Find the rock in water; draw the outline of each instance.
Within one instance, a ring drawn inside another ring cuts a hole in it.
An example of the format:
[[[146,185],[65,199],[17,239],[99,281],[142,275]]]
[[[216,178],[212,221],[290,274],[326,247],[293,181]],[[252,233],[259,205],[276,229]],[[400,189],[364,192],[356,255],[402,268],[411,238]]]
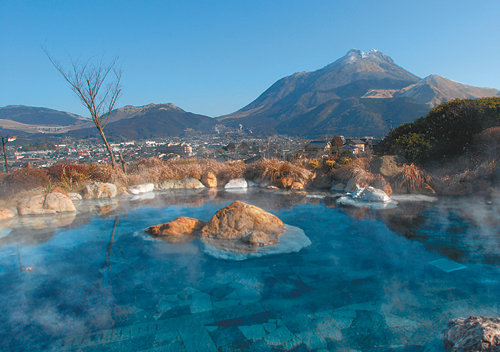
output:
[[[39,215],[60,213],[69,212],[76,212],[76,209],[70,197],[65,194],[57,192],[53,192],[46,195],[47,196],[41,194],[21,199],[18,203],[17,207],[19,215],[23,216],[26,215]]]
[[[269,213],[258,207],[244,203],[240,201],[236,201],[228,206],[219,210],[210,220],[207,225],[203,228],[201,237],[206,240],[216,240],[208,242],[215,246],[219,245],[231,250],[245,252],[257,251],[259,247],[261,247],[277,243],[279,240],[279,236],[285,232],[285,228],[283,222],[273,214]]]
[[[196,235],[206,224],[206,222],[194,218],[186,217],[179,217],[165,224],[161,224],[149,227],[146,231],[148,233],[155,236],[173,236],[177,237],[189,235]]]
[[[227,240],[224,242],[233,242],[233,245],[225,247],[220,245],[224,240],[204,240],[204,252],[209,255],[219,259],[230,260],[236,260],[238,261],[270,255],[298,252],[312,243],[301,229],[290,225],[285,225],[285,233],[281,235],[277,244],[263,247],[257,247],[259,251],[250,251],[248,245],[245,247],[240,242],[239,246],[234,245],[235,241]],[[235,250],[235,247],[240,250]],[[243,248],[248,250],[241,250]]]
[[[209,188],[216,188],[218,184],[218,181],[216,175],[212,172],[209,171],[209,172],[204,173],[202,176],[201,181],[203,184],[205,186]]]
[[[68,193],[68,195],[71,199],[73,201],[77,201],[82,200],[82,196],[78,193]]]
[[[382,190],[371,187],[367,187],[365,188],[359,188],[354,192],[351,195],[352,199],[354,199],[367,202],[387,202],[391,201],[391,198],[383,191]]]
[[[449,329],[445,334],[444,339],[444,344],[447,351],[454,352],[474,352],[479,351],[500,352],[500,318],[476,317],[472,316],[466,319],[462,318],[454,319],[448,323]]]
[[[189,177],[191,178],[179,179],[170,179],[162,181],[158,184],[158,189],[164,190],[173,189],[197,189],[206,187],[197,179],[193,178]]]
[[[93,199],[112,198],[116,197],[117,193],[117,188],[115,184],[109,183],[94,182],[88,185],[84,188],[83,195],[84,199]]]
[[[128,190],[129,193],[135,195],[137,195],[154,191],[154,184],[152,183],[146,183],[148,184],[143,184],[137,185],[129,189]]]
[[[238,179],[232,179],[223,187],[226,189],[247,189],[248,187],[247,181],[245,179],[241,178],[236,178]]]
[[[382,190],[371,187],[364,188],[357,188],[353,193],[349,193],[345,196],[341,197],[335,202],[340,205],[344,205],[360,207],[365,207],[375,209],[386,209],[393,208],[397,206],[398,202],[394,201]]]
[[[44,208],[49,210],[53,210],[58,213],[69,212],[76,212],[76,209],[71,199],[68,195],[62,193],[56,192],[52,192],[47,194],[45,198]]]
[[[11,210],[6,208],[0,208],[0,220],[4,220],[13,218],[14,216],[15,218],[15,213]]]

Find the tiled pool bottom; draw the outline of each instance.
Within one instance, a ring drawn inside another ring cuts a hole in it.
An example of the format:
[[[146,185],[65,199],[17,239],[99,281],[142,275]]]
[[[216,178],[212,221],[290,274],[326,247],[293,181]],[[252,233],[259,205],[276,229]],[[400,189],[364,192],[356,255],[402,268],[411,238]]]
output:
[[[199,206],[146,206],[126,211],[115,218],[94,218],[80,227],[59,231],[43,243],[29,245],[7,244],[0,248],[0,349],[10,351],[54,350],[59,351],[311,351],[352,351],[443,351],[440,334],[450,318],[475,314],[500,316],[500,263],[463,262],[455,265],[436,251],[430,251],[420,242],[407,239],[392,232],[372,215],[359,220],[340,208],[329,208],[323,203],[315,204],[305,203],[286,208],[286,199],[282,200],[280,207],[271,209],[262,196],[237,195],[241,199],[266,208],[279,216],[285,223],[302,228],[313,244],[299,252],[252,259],[240,262],[219,260],[206,255],[198,241],[177,246],[151,239],[140,232],[146,226],[170,220],[181,215],[206,219],[230,200],[210,201]]]

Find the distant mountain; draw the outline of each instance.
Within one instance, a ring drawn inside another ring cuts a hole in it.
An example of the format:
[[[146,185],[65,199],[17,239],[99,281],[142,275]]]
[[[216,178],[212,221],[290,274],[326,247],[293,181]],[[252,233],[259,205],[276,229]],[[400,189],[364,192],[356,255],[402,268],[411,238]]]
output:
[[[56,126],[69,126],[76,125],[88,122],[90,120],[77,115],[69,113],[41,107],[35,107],[19,105],[9,105],[4,107],[0,107],[0,120],[8,120],[17,122],[22,124],[29,125]]]
[[[112,138],[121,138],[134,139],[151,138],[169,136],[181,136],[187,128],[196,131],[207,132],[213,128],[216,122],[213,118],[203,115],[187,112],[172,104],[150,104],[143,106],[127,106],[115,110],[111,113],[110,120],[104,130],[106,135]],[[93,127],[83,129],[73,130],[67,134],[77,137],[86,137],[97,136],[97,130]]]
[[[428,113],[430,109],[444,101],[456,98],[477,98],[500,95],[497,89],[475,87],[463,84],[435,75],[431,75],[422,79],[399,66],[387,55],[375,49],[366,52],[353,49],[340,59],[316,71],[296,73],[278,80],[251,103],[234,113],[214,119],[207,116],[187,112],[172,104],[151,104],[143,106],[127,106],[112,111],[109,122],[105,129],[106,135],[112,139],[139,139],[183,135],[187,129],[202,132],[212,131],[216,123],[239,129],[240,125],[259,134],[269,135],[274,133],[308,137],[330,136],[336,134],[351,136],[384,136],[391,128],[413,120]],[[81,138],[98,136],[97,131],[90,120],[76,115],[46,108],[22,106],[7,106],[0,108],[0,130],[4,135],[22,133],[33,135],[41,134],[58,136],[65,135]]]
[[[500,97],[500,91],[496,89],[470,86],[436,75],[429,75],[420,81],[401,90],[396,92],[394,96],[397,97],[407,97],[426,104],[431,107],[435,107],[443,102],[456,98],[463,99],[470,99],[488,97],[499,95]]]
[[[218,117],[219,122],[235,128],[240,124],[257,132],[268,134],[275,133],[313,137],[322,135],[341,134],[352,136],[361,136],[365,135],[382,136],[393,126],[412,121],[416,118],[426,114],[430,108],[445,100],[464,97],[473,98],[496,95],[499,90],[466,86],[438,76],[430,76],[423,80],[397,65],[388,55],[373,49],[368,52],[352,49],[345,56],[317,71],[296,73],[279,80],[247,106],[229,115]]]

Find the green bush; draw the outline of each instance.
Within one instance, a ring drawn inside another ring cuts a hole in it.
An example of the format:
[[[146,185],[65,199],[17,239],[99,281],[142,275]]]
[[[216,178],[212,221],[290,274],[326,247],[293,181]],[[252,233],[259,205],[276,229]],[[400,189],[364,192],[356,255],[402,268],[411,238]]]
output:
[[[392,131],[376,147],[376,152],[384,154],[400,154],[413,162],[425,162],[429,160],[437,160],[460,155],[468,148],[471,143],[473,135],[478,133],[487,128],[500,125],[500,98],[484,98],[472,100],[455,100],[444,103],[431,110],[427,116],[417,119],[412,123],[403,124]]]

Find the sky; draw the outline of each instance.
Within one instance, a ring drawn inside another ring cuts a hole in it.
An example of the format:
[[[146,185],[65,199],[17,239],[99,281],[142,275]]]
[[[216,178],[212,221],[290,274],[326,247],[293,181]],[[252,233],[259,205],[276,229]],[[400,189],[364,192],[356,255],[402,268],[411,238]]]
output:
[[[115,1],[32,1],[0,0],[0,106],[13,105],[41,106],[74,113],[88,117],[88,113],[47,58],[42,47],[67,67],[72,60],[101,59],[108,62],[117,57],[122,73],[123,94],[116,106],[172,103],[187,111],[213,116],[228,114],[247,105],[278,79],[296,72],[316,70],[340,58],[353,48],[364,50],[375,48],[391,56],[396,64],[421,77],[436,74],[467,84],[500,89],[500,1],[424,0],[407,1],[401,0],[310,0],[306,1],[286,0]]]

